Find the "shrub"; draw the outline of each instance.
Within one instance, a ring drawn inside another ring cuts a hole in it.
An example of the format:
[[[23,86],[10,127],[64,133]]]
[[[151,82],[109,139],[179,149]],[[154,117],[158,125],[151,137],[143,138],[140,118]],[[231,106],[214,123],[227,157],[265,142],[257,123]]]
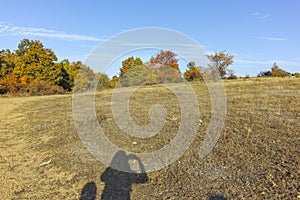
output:
[[[272,76],[272,72],[270,71],[262,71],[256,76],[259,77],[271,77]]]
[[[228,79],[236,79],[239,78],[235,75],[234,74],[230,74],[227,78]]]
[[[6,94],[8,91],[8,90],[5,86],[0,83],[0,95]]]
[[[187,71],[183,73],[185,74],[183,75],[186,80],[188,81],[199,80],[203,80],[203,78],[200,72],[201,68],[200,70],[200,67],[191,67],[190,69],[186,70]]]
[[[275,63],[274,63],[273,67],[271,69],[271,73],[273,77],[284,77],[289,75],[289,73],[282,69]]]
[[[18,82],[17,79],[12,76],[7,76],[7,77],[0,79],[0,92],[1,96],[3,94],[9,93],[13,94],[17,92],[20,88],[21,87],[21,83]]]
[[[61,87],[57,85],[51,84],[45,81],[35,81],[33,82],[22,86],[18,92],[22,94],[35,95],[44,95],[57,94],[61,94],[65,93],[65,90]]]
[[[52,83],[52,84],[46,81],[35,81],[27,83],[22,82],[17,79],[13,77],[7,77],[4,79],[0,79],[0,95],[6,94],[19,95],[41,95],[60,94],[65,93],[65,90],[61,87]]]

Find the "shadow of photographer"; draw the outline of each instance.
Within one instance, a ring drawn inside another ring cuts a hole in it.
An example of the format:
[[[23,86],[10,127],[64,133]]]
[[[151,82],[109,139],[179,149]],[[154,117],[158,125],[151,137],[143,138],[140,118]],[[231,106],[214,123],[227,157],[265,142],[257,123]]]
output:
[[[136,155],[132,154],[126,155],[125,151],[118,151],[115,155],[110,165],[104,172],[101,176],[101,181],[105,182],[105,187],[100,200],[130,200],[130,194],[132,191],[132,184],[144,183],[148,181],[148,177],[145,171],[144,166],[140,159]],[[132,170],[129,163],[130,160],[137,161],[141,172],[138,173]],[[120,169],[121,167],[122,171],[117,170],[115,169]]]
[[[132,191],[132,184],[139,184],[148,182],[148,177],[145,171],[144,165],[141,161],[136,155],[132,154],[126,155],[125,151],[118,151],[113,158],[111,162],[109,167],[101,174],[100,180],[105,183],[105,186],[101,196],[101,200],[130,200],[130,195]],[[97,195],[97,188],[95,182],[91,182],[86,184],[82,190],[80,200],[95,200]],[[130,161],[138,163],[140,173],[131,169],[130,165]],[[116,170],[120,168],[122,170]]]

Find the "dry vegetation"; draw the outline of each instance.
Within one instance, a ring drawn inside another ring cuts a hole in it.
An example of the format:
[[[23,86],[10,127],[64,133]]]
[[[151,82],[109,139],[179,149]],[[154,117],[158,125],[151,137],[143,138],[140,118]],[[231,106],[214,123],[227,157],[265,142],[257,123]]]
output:
[[[256,78],[225,81],[227,99],[227,114],[225,126],[216,146],[210,154],[203,159],[198,159],[199,147],[205,136],[205,131],[208,125],[210,116],[210,101],[205,85],[194,84],[193,86],[197,91],[204,126],[199,128],[199,134],[185,154],[177,161],[165,168],[155,172],[148,173],[149,181],[144,184],[133,184],[132,199],[207,199],[215,195],[221,195],[229,199],[298,199],[300,194],[299,142],[300,138],[300,80],[295,78]],[[1,199],[79,199],[83,187],[89,182],[95,182],[97,186],[97,199],[99,199],[105,184],[99,180],[106,167],[92,157],[81,142],[74,127],[72,113],[72,99],[70,95],[57,95],[55,96],[27,97],[6,97],[0,98],[0,166],[1,182],[0,193]],[[137,139],[122,133],[115,124],[112,115],[110,105],[111,90],[106,90],[98,93],[96,98],[97,114],[100,124],[105,130],[110,140],[124,149],[139,152],[151,151],[161,148],[173,138],[179,126],[180,114],[180,107],[174,95],[167,89],[161,86],[146,86],[137,90],[131,98],[130,109],[132,117],[139,125],[149,124],[148,113],[149,106],[159,103],[166,107],[168,117],[176,116],[178,120],[167,120],[165,125],[160,134],[148,139]],[[47,164],[40,166],[43,161]]]

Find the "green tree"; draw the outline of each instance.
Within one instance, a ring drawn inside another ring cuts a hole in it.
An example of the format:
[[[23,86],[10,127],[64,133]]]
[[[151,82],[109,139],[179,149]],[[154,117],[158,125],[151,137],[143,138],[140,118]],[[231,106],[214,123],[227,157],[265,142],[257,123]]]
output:
[[[76,65],[76,62],[72,63],[68,62],[70,61],[66,59],[63,59],[59,64],[61,68],[60,80],[58,84],[59,85],[63,87],[64,89],[69,91],[73,90],[75,78],[81,65],[81,63],[77,63]]]
[[[134,86],[146,84],[150,84],[156,82],[157,77],[150,68],[143,63],[142,59],[137,57],[137,58],[130,57],[122,61],[122,66],[120,69],[120,76],[118,80],[117,80],[122,86],[126,86],[126,87],[130,86]]]
[[[143,63],[142,59],[137,57],[137,58],[130,57],[122,61],[122,66],[120,69],[120,76],[118,81],[120,82],[122,86],[126,86],[126,87],[130,86],[134,86],[153,83],[154,82],[156,82],[156,77],[157,77],[150,68]]]
[[[117,84],[119,81],[119,77],[115,75],[115,77],[114,75],[110,81],[110,87],[114,88]]]
[[[110,82],[110,81],[107,75],[103,74],[98,72],[99,73],[95,73],[95,78],[98,79],[98,89],[110,88],[111,87]]]
[[[1,50],[0,53],[0,78],[3,78],[9,75],[10,75],[14,68],[15,67],[14,63],[15,57],[16,59],[16,54],[12,52],[8,49],[4,50]]]
[[[24,39],[18,46],[19,47],[16,51],[17,57],[15,60],[15,67],[12,73],[19,79],[29,83],[35,80],[40,81],[44,81],[48,82],[52,84],[58,84],[60,80],[61,71],[61,67],[56,63],[57,59],[56,55],[54,53],[51,49],[44,48],[43,44],[39,41],[28,41],[28,39]]]
[[[72,64],[76,67],[74,68],[78,68],[78,71],[75,78],[75,84],[74,89],[76,92],[80,92],[87,91],[91,88],[92,84],[97,80],[95,77],[95,75],[92,69],[82,63],[83,62],[78,61]]]
[[[140,66],[144,64],[143,63],[142,59],[138,57],[136,58],[133,57],[133,56],[128,58],[123,61],[122,62],[122,67],[120,69],[120,77],[122,77],[130,70],[136,67],[136,66]]]
[[[157,77],[155,73],[146,65],[140,65],[136,66],[127,72],[123,77],[121,77],[119,81],[122,85],[123,86],[137,86],[142,85],[155,83],[157,79]]]
[[[214,52],[216,53],[212,55],[208,55],[207,57],[210,61],[209,67],[211,70],[213,78],[218,76],[217,73],[218,72],[220,77],[225,77],[228,72],[228,66],[232,65],[234,62],[233,57],[234,59],[234,56],[227,53],[225,52],[227,51],[223,51],[219,52]],[[216,68],[217,72],[215,70]]]
[[[18,49],[15,51],[18,56],[22,56],[24,55],[28,52],[28,48],[31,46],[34,41],[31,40],[30,42],[30,40],[25,38],[26,39],[21,40],[19,44],[18,45]]]

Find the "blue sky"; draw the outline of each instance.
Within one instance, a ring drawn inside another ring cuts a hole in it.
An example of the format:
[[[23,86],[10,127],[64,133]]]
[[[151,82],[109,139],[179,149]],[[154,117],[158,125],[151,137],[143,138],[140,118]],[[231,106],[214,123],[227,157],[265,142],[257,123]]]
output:
[[[300,71],[300,0],[264,0],[208,1],[160,1],[156,0],[146,1],[62,1],[55,0],[47,1],[30,0],[26,1],[18,1],[14,0],[6,1],[0,0],[0,49],[16,49],[17,45],[21,39],[26,38],[40,40],[47,47],[52,49],[60,60],[67,58],[72,61],[85,59],[93,49],[106,39],[121,32],[132,29],[147,27],[161,27],[176,30],[192,38],[205,48],[208,53],[225,50],[235,56],[235,62],[232,67],[238,75],[242,76],[246,74],[255,75],[260,71],[269,70],[274,62],[287,71],[294,72]]]

